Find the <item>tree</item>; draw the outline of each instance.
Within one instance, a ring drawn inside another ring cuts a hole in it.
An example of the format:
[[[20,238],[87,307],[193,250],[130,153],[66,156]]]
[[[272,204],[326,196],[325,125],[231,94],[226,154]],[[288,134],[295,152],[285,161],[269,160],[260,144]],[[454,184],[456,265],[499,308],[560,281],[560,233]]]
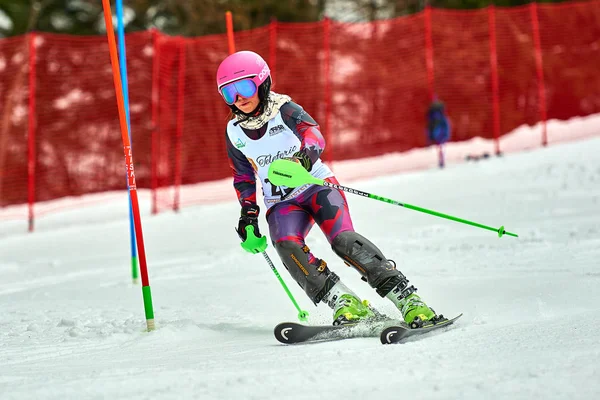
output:
[[[172,35],[198,36],[225,32],[224,13],[232,10],[236,30],[254,28],[266,25],[274,18],[283,22],[307,22],[318,21],[323,17],[327,4],[327,0],[232,0],[228,1],[210,0],[124,0],[126,30],[130,32],[155,28]],[[13,0],[0,0],[0,19],[3,15],[11,21],[7,24],[0,24],[0,37],[23,34],[30,30],[70,34],[98,34],[104,32],[102,3],[98,0],[24,0],[17,2]],[[32,26],[28,26],[28,19],[36,6],[41,8],[38,20]]]

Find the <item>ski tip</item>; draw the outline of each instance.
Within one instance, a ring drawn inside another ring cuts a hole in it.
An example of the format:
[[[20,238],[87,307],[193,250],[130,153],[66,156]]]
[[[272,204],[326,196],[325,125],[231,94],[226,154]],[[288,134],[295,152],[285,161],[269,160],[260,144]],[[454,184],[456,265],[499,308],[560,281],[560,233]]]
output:
[[[382,331],[380,336],[380,340],[382,344],[390,344],[397,343],[399,340],[398,336],[402,336],[407,329],[403,327],[397,326],[392,326],[394,327],[389,327]]]
[[[288,323],[281,323],[276,326],[275,327],[273,332],[276,339],[280,342],[285,344],[289,343],[289,339],[287,335],[288,332],[292,329],[289,325]]]
[[[382,344],[391,344],[400,343],[404,338],[418,334],[424,334],[437,329],[450,326],[464,314],[462,312],[456,316],[439,323],[425,327],[412,329],[404,326],[391,326],[383,330],[380,335],[380,340]]]
[[[296,342],[291,335],[292,330],[296,328],[304,326],[304,325],[294,322],[282,322],[275,326],[274,331],[274,335],[276,339],[280,342],[284,344],[292,344]]]

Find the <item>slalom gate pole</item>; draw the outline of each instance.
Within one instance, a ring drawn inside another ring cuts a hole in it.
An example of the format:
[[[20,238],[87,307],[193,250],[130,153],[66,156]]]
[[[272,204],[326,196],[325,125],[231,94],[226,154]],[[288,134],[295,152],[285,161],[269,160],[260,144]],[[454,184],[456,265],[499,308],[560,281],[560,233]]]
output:
[[[229,10],[225,13],[226,21],[226,26],[228,41],[228,48],[229,54],[232,54],[236,52],[235,47],[235,42],[233,26],[232,14]]]
[[[125,111],[127,120],[129,141],[131,142],[130,106],[129,103],[128,78],[126,56],[126,48],[124,28],[123,0],[116,0],[117,20],[117,25],[119,49],[120,70],[122,78],[122,87]],[[132,281],[135,285],[138,280],[138,275],[137,254],[135,232],[133,213],[131,202],[131,197],[128,193],[129,205],[129,218],[131,258],[131,265]]]
[[[151,291],[149,283],[142,228],[139,207],[139,203],[136,184],[132,151],[129,135],[127,120],[125,110],[116,41],[112,21],[112,14],[110,4],[110,0],[102,0],[111,62],[113,74],[115,91],[118,107],[120,127],[122,136],[129,191],[135,227],[139,257],[143,299],[147,326],[147,330],[151,331],[155,329],[154,315],[152,301]]]
[[[488,226],[446,214],[401,202],[355,189],[332,183],[326,181],[312,176],[303,166],[296,162],[284,159],[278,159],[271,163],[268,174],[269,179],[272,184],[277,186],[296,187],[306,184],[314,184],[332,188],[346,192],[381,201],[390,204],[429,214],[435,216],[451,220],[483,229],[493,231],[497,233],[499,238],[505,235],[518,237],[517,234],[505,231],[504,226],[497,228]]]

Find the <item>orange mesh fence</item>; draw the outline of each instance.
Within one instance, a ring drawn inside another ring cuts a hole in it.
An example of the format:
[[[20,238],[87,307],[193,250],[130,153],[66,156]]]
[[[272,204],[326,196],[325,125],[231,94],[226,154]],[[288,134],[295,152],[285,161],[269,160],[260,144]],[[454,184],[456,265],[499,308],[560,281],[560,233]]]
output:
[[[427,10],[412,16],[369,23],[350,24],[327,20],[316,23],[273,23],[262,28],[235,33],[236,50],[250,49],[259,53],[271,64],[275,92],[288,94],[318,121],[328,143],[323,157],[328,161],[355,159],[427,146],[425,113],[434,96],[443,101],[453,127],[452,142],[479,137],[496,140],[496,150],[503,151],[497,139],[523,124],[532,125],[550,119],[563,119],[600,113],[600,1],[554,5],[530,5],[512,8],[489,8],[472,11]],[[0,41],[0,218],[27,218],[27,208],[14,206],[37,203],[64,197],[125,189],[126,183],[116,104],[106,37],[82,37],[38,33]],[[221,199],[223,194],[188,191],[182,196],[180,186],[230,177],[224,138],[229,111],[216,91],[215,72],[220,61],[229,53],[226,34],[194,38],[170,37],[154,31],[126,35],[133,150],[138,188],[152,189],[154,211]],[[552,132],[540,132],[539,143],[552,142]],[[53,210],[43,203],[35,207],[38,214]],[[233,199],[233,188],[227,197]]]

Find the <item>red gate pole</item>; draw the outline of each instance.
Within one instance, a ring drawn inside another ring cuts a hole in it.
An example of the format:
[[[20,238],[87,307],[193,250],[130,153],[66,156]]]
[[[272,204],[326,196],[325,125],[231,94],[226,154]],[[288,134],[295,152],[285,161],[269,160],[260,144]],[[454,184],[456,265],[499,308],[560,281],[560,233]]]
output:
[[[539,26],[538,7],[536,2],[532,2],[530,5],[530,9],[532,24],[533,36],[535,48],[535,55],[536,67],[538,82],[539,112],[542,125],[542,145],[547,147],[547,125],[546,127],[547,114],[545,98],[545,87],[543,65],[543,61]]]
[[[35,144],[36,122],[36,49],[35,45],[36,39],[36,34],[32,32],[29,36],[29,94],[28,117],[28,231],[33,233],[34,227],[34,212],[35,198],[36,148]]]
[[[499,142],[500,132],[500,116],[499,93],[499,80],[498,76],[497,53],[496,23],[495,10],[494,5],[490,5],[488,8],[490,45],[490,68],[491,74],[492,96],[493,118],[493,129],[496,155],[501,155]]]
[[[110,5],[110,0],[102,0],[104,11],[104,15],[108,39],[111,62],[118,108],[120,125],[124,150],[126,169],[131,200],[136,234],[142,284],[142,289],[146,320],[147,324],[147,330],[151,332],[155,328],[153,308],[147,268],[145,249],[139,207],[139,203],[136,184],[133,159],[128,127],[124,104],[119,61]]]
[[[226,19],[226,26],[227,30],[228,44],[229,54],[232,54],[236,52],[235,47],[234,31],[233,28],[232,14],[229,10],[225,13]]]

